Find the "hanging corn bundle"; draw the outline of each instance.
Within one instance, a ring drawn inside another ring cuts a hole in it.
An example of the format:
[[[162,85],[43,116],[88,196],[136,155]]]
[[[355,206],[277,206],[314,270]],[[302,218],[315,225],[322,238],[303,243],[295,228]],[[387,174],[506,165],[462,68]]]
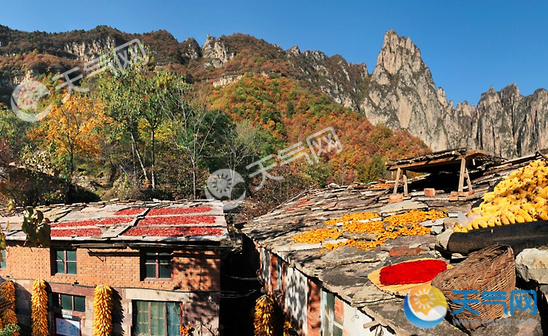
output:
[[[283,328],[283,336],[291,336],[291,332],[290,331],[292,330],[292,326],[290,322],[286,320],[284,323]]]
[[[265,294],[257,299],[256,302],[254,314],[254,324],[255,336],[277,336],[282,335],[283,329],[283,315],[271,296]]]
[[[183,336],[193,336],[194,334],[194,329],[192,326],[188,325],[181,325],[180,328],[180,335]]]
[[[10,280],[9,280],[2,282],[0,285],[0,296],[4,297],[10,304],[9,308],[13,310],[15,310],[15,288],[14,283]]]
[[[94,303],[93,336],[110,336],[113,328],[112,319],[112,291],[111,287],[102,285],[98,285],[94,292]]]
[[[46,282],[42,279],[38,279],[33,282],[31,302],[32,315],[31,313],[32,321],[32,336],[49,336],[47,313],[47,303]]]
[[[1,319],[2,323],[4,326],[11,325],[18,325],[18,321],[17,316],[14,310],[10,309],[6,309],[2,314]],[[12,334],[12,336],[19,336],[19,332],[15,330]]]

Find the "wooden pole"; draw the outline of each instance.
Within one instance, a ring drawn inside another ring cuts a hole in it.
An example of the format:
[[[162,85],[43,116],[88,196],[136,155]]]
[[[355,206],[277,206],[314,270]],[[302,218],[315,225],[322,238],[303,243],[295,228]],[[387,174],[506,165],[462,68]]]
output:
[[[397,194],[397,193],[399,182],[401,172],[401,168],[398,168],[396,174],[395,183],[393,191],[393,194]]]
[[[460,197],[460,193],[463,192],[464,185],[464,181],[466,169],[466,159],[462,157],[461,162],[459,177],[459,181],[458,188],[459,195]]]
[[[466,167],[465,175],[466,173],[466,178],[468,189],[469,192],[473,191],[473,188],[469,174],[469,172],[467,168]]]
[[[408,184],[407,173],[404,169],[403,174],[403,181],[404,193],[404,197],[407,197],[408,195]]]

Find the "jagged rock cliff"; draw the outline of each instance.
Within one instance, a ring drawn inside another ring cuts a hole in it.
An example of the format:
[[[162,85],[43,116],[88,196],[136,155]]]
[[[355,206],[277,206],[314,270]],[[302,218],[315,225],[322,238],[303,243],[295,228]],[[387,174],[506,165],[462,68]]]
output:
[[[451,107],[447,104],[443,90],[436,90],[430,71],[422,60],[420,50],[407,38],[399,37],[395,31],[388,31],[386,36],[369,84],[364,93],[364,98],[359,104],[360,109],[373,124],[381,122],[392,128],[405,128],[422,139],[433,149],[448,147],[448,136],[443,125],[443,116],[449,112]]]
[[[420,51],[408,38],[398,36],[395,31],[388,31],[386,35],[375,68],[368,86],[364,92],[364,99],[359,102],[359,109],[374,123],[382,122],[392,128],[402,128],[419,137],[435,151],[455,147],[480,148],[490,153],[504,157],[514,157],[531,153],[538,149],[548,147],[548,136],[542,132],[548,122],[548,92],[543,89],[537,90],[533,95],[526,97],[521,96],[516,85],[512,84],[497,92],[492,88],[482,95],[477,107],[472,106],[465,102],[459,103],[455,109],[452,102],[447,102],[445,92],[440,88],[436,88],[429,70],[422,60]]]
[[[530,153],[540,148],[548,147],[548,92],[542,88],[529,96],[522,96],[514,83],[497,92],[492,88],[482,95],[476,106],[463,102],[454,107],[452,101],[447,101],[445,91],[435,85],[429,69],[422,59],[420,50],[409,38],[400,36],[394,31],[387,31],[373,73],[369,74],[366,65],[349,63],[340,55],[328,56],[320,51],[301,51],[296,45],[288,50],[248,35],[238,34],[216,38],[209,35],[202,46],[192,38],[179,43],[169,32],[162,30],[144,34],[128,34],[102,25],[92,30],[52,34],[37,32],[28,33],[14,30],[0,25],[0,100],[6,102],[14,87],[24,79],[37,76],[45,72],[62,72],[111,50],[116,46],[137,38],[149,46],[157,65],[171,65],[175,70],[184,72],[190,82],[206,82],[218,86],[225,86],[237,81],[247,72],[254,72],[269,76],[283,76],[292,78],[325,94],[336,102],[365,114],[372,123],[383,123],[392,128],[402,128],[419,137],[434,150],[458,147],[478,148],[503,157],[514,157]]]

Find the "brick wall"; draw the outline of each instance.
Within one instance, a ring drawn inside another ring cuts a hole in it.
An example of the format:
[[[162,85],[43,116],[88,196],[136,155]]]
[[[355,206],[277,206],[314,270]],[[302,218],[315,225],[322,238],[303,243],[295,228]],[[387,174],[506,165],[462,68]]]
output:
[[[139,250],[131,249],[77,249],[77,274],[52,274],[52,263],[50,248],[29,247],[11,244],[7,247],[6,268],[0,270],[0,277],[16,279],[33,279],[42,278],[48,282],[72,284],[76,281],[81,285],[88,286],[95,286],[99,284],[105,284],[115,287],[124,287],[190,291],[220,291],[220,257],[218,251],[174,251],[172,279],[146,280],[141,282],[140,254]]]
[[[83,296],[85,297],[86,312],[81,315],[81,331],[83,336],[91,335],[93,314],[93,290],[96,285],[101,284],[111,285],[119,296],[121,316],[117,318],[113,335],[130,335],[132,324],[132,300],[144,300],[185,302],[185,318],[198,328],[201,335],[215,335],[219,324],[218,313],[220,282],[220,252],[209,250],[198,251],[190,250],[174,250],[172,279],[141,280],[140,251],[132,248],[116,249],[88,249],[80,248],[76,250],[77,260],[77,274],[52,274],[52,258],[50,248],[30,247],[11,242],[6,248],[6,269],[0,269],[0,278],[11,279],[16,282],[16,298],[17,312],[23,335],[30,335],[30,300],[33,279],[42,278],[47,282],[52,292]],[[54,317],[50,315],[50,322]]]
[[[320,336],[321,332],[321,287],[314,281],[308,278],[308,284],[309,288],[308,292],[307,317],[307,327],[308,329],[306,335],[309,336]]]

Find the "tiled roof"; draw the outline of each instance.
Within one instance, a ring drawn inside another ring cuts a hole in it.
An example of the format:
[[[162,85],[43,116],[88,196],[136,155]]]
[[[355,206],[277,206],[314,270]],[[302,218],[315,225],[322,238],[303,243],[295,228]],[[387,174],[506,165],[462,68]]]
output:
[[[187,202],[174,202],[160,201],[158,202],[132,202],[128,203],[112,202],[102,202],[86,204],[58,205],[37,207],[51,223],[51,234],[52,240],[98,241],[149,241],[154,242],[221,241],[228,238],[227,228],[222,203],[205,201]],[[19,209],[14,214],[0,216],[0,224],[6,235],[6,240],[25,240],[26,236],[21,230],[21,224],[23,220],[23,210]]]

